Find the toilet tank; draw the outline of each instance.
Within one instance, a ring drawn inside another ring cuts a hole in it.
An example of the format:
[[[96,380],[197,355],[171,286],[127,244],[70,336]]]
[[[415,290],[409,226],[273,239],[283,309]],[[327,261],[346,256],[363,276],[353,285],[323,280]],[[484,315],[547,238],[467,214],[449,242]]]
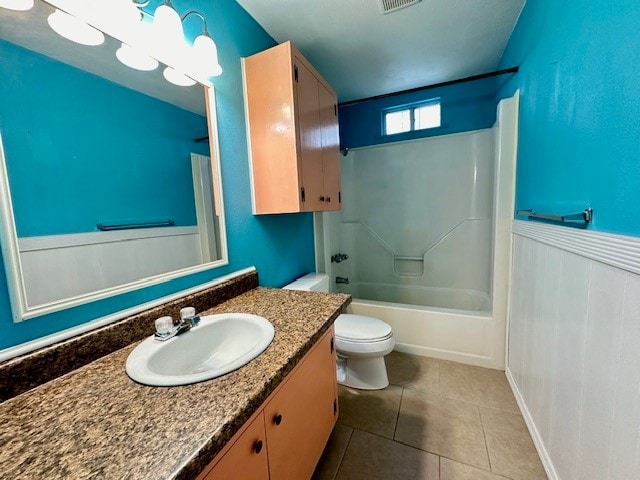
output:
[[[329,292],[329,275],[322,273],[310,273],[299,278],[295,281],[283,287],[284,289],[308,291]]]

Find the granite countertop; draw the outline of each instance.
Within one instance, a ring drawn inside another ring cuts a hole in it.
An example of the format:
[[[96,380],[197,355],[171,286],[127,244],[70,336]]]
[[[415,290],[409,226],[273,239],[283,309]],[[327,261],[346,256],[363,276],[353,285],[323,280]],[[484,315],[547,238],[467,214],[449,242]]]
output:
[[[150,387],[137,384],[125,374],[124,364],[135,343],[25,393],[0,404],[0,477],[15,479],[61,478],[84,479],[140,479],[193,478],[198,475],[330,326],[350,300],[348,295],[256,288],[214,307],[202,314],[233,312],[252,313],[266,317],[275,327],[275,339],[265,352],[244,367],[217,379],[181,387]]]

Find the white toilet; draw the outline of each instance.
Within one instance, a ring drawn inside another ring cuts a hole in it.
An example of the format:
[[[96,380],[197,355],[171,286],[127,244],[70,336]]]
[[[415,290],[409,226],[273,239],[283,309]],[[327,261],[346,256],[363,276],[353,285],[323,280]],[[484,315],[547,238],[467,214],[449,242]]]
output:
[[[384,357],[393,350],[395,343],[391,327],[381,320],[368,316],[348,314],[341,314],[335,322],[335,342],[338,359],[337,372],[337,379],[339,384],[359,389],[372,390],[383,389],[389,385]],[[311,273],[284,287],[285,289],[309,291],[329,292],[329,278],[327,274]]]

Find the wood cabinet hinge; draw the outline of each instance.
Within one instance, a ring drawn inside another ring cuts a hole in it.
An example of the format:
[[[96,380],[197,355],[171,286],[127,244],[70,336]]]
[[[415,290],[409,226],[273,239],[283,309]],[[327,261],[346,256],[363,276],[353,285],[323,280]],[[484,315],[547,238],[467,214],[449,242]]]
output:
[[[341,192],[339,192],[339,198],[338,196],[339,200],[339,203],[341,203]]]
[[[334,416],[337,415],[338,410],[337,399],[334,399],[333,406],[333,410]]]
[[[304,187],[301,187],[301,201],[304,202],[306,201],[305,195],[305,191]]]
[[[298,69],[297,65],[294,65],[294,78],[295,82],[298,82],[299,77],[298,74]]]
[[[337,104],[334,103],[334,116],[337,116]]]

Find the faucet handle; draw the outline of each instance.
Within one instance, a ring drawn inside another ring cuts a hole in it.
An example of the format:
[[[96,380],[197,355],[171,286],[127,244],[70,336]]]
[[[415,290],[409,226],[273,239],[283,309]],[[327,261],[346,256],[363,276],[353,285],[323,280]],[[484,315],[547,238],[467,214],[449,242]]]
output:
[[[156,333],[161,336],[169,335],[173,329],[173,320],[171,316],[164,316],[155,320]]]
[[[194,307],[185,307],[180,310],[180,320],[184,319],[188,317],[192,317],[196,316],[196,311]]]

